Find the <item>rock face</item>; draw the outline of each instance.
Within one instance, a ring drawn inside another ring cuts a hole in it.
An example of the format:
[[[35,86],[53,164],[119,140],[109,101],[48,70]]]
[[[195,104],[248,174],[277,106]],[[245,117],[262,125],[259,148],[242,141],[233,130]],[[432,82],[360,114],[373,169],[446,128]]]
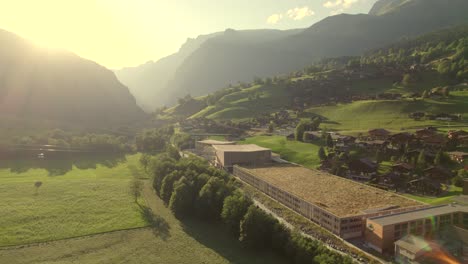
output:
[[[9,32],[0,30],[0,90],[0,116],[41,120],[50,120],[87,125],[104,125],[129,123],[144,118],[145,114],[136,104],[135,100],[126,87],[119,82],[113,72],[91,61],[83,59],[71,53],[63,51],[54,51],[42,49],[23,39]]]
[[[350,15],[344,14],[326,18],[307,29],[290,31],[253,31],[249,32],[230,30],[207,39],[197,48],[192,50],[180,63],[176,68],[172,81],[168,80],[160,83],[155,82],[151,83],[159,95],[164,95],[164,102],[158,104],[170,105],[176,102],[177,98],[190,94],[194,96],[204,95],[239,81],[251,81],[255,76],[264,77],[286,73],[301,69],[319,58],[328,57],[361,55],[366,50],[377,48],[397,41],[401,38],[415,36],[458,24],[467,23],[468,0],[379,0],[368,14]],[[146,75],[150,76],[152,72],[154,77],[160,74],[156,71],[147,71]],[[138,98],[137,86],[131,88]],[[120,78],[129,86],[133,85]]]

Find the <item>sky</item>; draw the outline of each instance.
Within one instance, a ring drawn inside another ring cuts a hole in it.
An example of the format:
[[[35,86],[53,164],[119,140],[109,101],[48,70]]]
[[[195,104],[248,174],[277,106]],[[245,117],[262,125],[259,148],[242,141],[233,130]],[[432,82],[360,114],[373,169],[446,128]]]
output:
[[[228,28],[239,30],[267,28],[278,29],[305,28],[328,16],[343,13],[367,13],[376,0],[165,0],[0,0],[0,28],[17,34],[33,41],[44,48],[56,48],[65,49],[112,69],[134,66],[169,55],[177,51],[188,38],[194,38],[199,35],[222,31]]]

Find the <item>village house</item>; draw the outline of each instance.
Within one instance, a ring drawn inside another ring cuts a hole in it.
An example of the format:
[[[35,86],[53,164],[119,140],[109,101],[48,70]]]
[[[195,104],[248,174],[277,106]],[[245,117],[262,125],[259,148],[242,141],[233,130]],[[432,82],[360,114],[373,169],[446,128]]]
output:
[[[408,163],[400,163],[392,165],[392,172],[399,175],[405,174],[409,174],[410,173],[414,170],[414,166]]]
[[[447,138],[444,136],[440,134],[436,134],[434,135],[421,138],[421,140],[424,146],[428,148],[439,149],[445,148],[447,144]]]
[[[468,154],[467,152],[455,151],[453,152],[449,152],[447,153],[450,158],[450,159],[454,161],[462,164],[463,163],[468,159]]]
[[[356,138],[352,136],[348,136],[336,134],[332,134],[331,136],[335,144],[335,146],[340,147],[346,147],[353,146],[356,140]]]
[[[421,138],[433,136],[433,135],[437,134],[437,129],[432,127],[427,127],[427,128],[416,130],[415,134],[417,138]]]
[[[448,132],[448,138],[451,139],[459,139],[459,137],[466,136],[468,136],[468,132],[463,130],[453,130]]]
[[[424,170],[424,173],[425,177],[426,177],[433,180],[437,180],[443,182],[450,180],[453,175],[452,174],[449,170],[443,167],[439,166],[432,166]]]
[[[408,144],[414,140],[414,135],[410,133],[406,132],[401,132],[403,133],[398,133],[393,135],[389,137],[389,141],[392,146],[393,147],[398,148],[400,147]]]
[[[373,129],[368,131],[369,137],[370,139],[377,140],[385,140],[389,137],[390,133],[388,130],[382,129],[378,128],[380,129]]]

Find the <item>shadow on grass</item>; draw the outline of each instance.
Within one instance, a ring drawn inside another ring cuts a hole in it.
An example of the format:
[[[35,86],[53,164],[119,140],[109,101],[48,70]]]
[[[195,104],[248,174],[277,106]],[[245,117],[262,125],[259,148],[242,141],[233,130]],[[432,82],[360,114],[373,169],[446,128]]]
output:
[[[219,224],[207,222],[203,222],[199,220],[188,219],[182,221],[184,230],[185,232],[200,243],[212,249],[229,261],[231,263],[256,264],[271,264],[288,263],[285,259],[271,251],[255,251],[245,248],[235,237]]]
[[[113,168],[125,160],[125,154],[75,154],[63,153],[55,156],[50,155],[43,159],[39,159],[35,156],[13,156],[7,159],[0,160],[0,169],[9,169],[14,173],[24,173],[31,169],[44,169],[48,171],[49,176],[58,176],[63,175],[72,170],[74,165],[79,169],[96,169],[98,164],[109,168]]]
[[[143,218],[149,225],[149,226],[152,230],[154,235],[159,237],[164,240],[167,240],[170,236],[170,227],[168,222],[160,216],[157,215],[153,213],[152,209],[146,206],[140,205],[139,204],[140,210],[140,212]]]

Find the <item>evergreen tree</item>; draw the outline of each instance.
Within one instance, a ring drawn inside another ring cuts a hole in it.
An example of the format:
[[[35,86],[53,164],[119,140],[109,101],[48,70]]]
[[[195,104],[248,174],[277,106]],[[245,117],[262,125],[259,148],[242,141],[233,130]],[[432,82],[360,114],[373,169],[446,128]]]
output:
[[[322,161],[325,160],[327,157],[325,151],[323,147],[320,147],[319,152],[318,150],[318,155],[321,161],[322,159]]]
[[[333,148],[334,146],[334,144],[332,136],[329,134],[328,135],[326,141],[327,147],[329,148]]]

